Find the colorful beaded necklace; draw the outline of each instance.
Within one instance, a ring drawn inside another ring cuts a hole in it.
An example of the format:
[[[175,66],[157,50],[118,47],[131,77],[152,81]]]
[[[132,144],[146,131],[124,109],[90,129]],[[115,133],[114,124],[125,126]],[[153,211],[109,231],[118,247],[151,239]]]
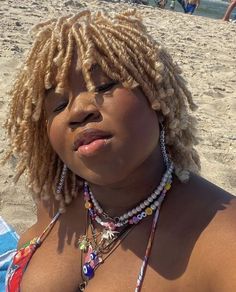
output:
[[[86,234],[79,239],[79,247],[85,254],[84,264],[82,266],[83,274],[82,274],[84,281],[80,286],[81,291],[83,291],[88,282],[94,275],[95,270],[99,267],[100,264],[104,262],[107,257],[103,258],[102,253],[108,249],[109,256],[118,246],[121,242],[128,234],[130,230],[142,220],[148,216],[152,215],[155,211],[152,227],[147,247],[145,256],[138,279],[136,289],[135,291],[139,291],[143,278],[150,252],[161,204],[167,192],[171,188],[172,178],[172,174],[174,167],[172,162],[170,162],[167,170],[163,176],[160,184],[148,198],[130,211],[118,217],[113,218],[106,214],[99,204],[90,190],[87,182],[84,183],[84,192],[85,206],[88,211],[88,216],[91,223],[90,225],[92,233],[92,239],[89,239]],[[96,222],[103,227],[103,231],[99,233],[94,232],[94,228],[93,223]],[[96,240],[100,237],[100,241]]]
[[[107,229],[111,231],[128,224],[136,224],[144,218],[153,214],[153,213],[159,205],[158,199],[163,192],[170,189],[170,182],[172,174],[173,168],[173,163],[171,163],[169,167],[163,176],[160,184],[153,192],[150,196],[139,204],[134,208],[126,213],[118,217],[112,218],[107,214],[103,210],[95,198],[93,194],[89,189],[87,181],[84,184],[84,192],[85,208],[87,208],[92,219]],[[101,217],[106,220],[107,221],[103,221]]]
[[[97,236],[94,237],[93,229],[95,228],[89,217],[89,222],[88,227],[86,231],[86,235],[83,238],[81,242],[79,239],[79,248],[85,253],[84,262],[81,255],[81,277],[83,281],[79,286],[80,291],[84,291],[86,286],[88,282],[94,275],[95,270],[99,267],[99,265],[105,261],[118,247],[127,236],[134,228],[136,226],[127,226],[121,230],[117,236],[108,240],[107,240],[106,244],[101,246],[100,242],[97,241]],[[92,239],[87,236],[89,227],[91,229]]]
[[[167,192],[171,187],[172,179],[172,175],[174,167],[167,154],[165,144],[165,134],[163,125],[161,125],[160,140],[160,145],[163,158],[166,167],[166,171],[163,176],[159,185],[150,196],[139,204],[134,208],[118,217],[112,218],[104,211],[90,190],[87,182],[84,183],[84,191],[85,207],[88,211],[86,216],[89,217],[92,234],[92,239],[88,239],[87,235],[81,237],[78,242],[81,250],[85,252],[84,264],[82,264],[82,258],[81,256],[82,279],[84,279],[80,286],[80,291],[84,291],[84,290],[90,279],[94,276],[94,272],[107,257],[103,258],[102,256],[103,252],[108,250],[108,256],[114,251],[133,228],[141,221],[148,216],[150,216],[154,213],[151,230],[145,254],[136,285],[135,292],[140,292],[145,272],[150,254],[158,219],[159,215],[159,210]],[[95,221],[103,227],[103,231],[99,233],[96,233],[94,226]],[[100,235],[100,239],[98,243],[98,239]]]

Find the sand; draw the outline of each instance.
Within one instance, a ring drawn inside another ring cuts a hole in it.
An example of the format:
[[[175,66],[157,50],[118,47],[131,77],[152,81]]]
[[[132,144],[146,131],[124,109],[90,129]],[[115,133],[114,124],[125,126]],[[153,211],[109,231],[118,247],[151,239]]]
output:
[[[197,16],[192,16],[145,6],[137,6],[145,18],[145,22],[151,34],[169,50],[175,61],[183,68],[183,74],[188,82],[194,98],[199,108],[194,114],[198,121],[200,143],[197,147],[202,161],[202,176],[231,193],[235,193],[236,189],[236,134],[235,130],[236,120],[236,46],[235,38],[236,24],[227,23],[220,20],[214,20]],[[0,8],[0,84],[1,88],[0,95],[0,123],[3,124],[6,114],[9,97],[7,93],[13,81],[16,70],[24,56],[31,43],[28,31],[35,24],[41,20],[64,14],[68,12],[76,12],[80,6],[105,7],[109,10],[116,10],[131,7],[126,4],[104,2],[100,1],[59,1],[53,0],[49,1],[29,0],[2,0]],[[12,162],[0,168],[0,214],[20,233],[36,221],[35,207],[23,178],[16,186],[13,182],[15,164]],[[0,156],[4,155],[7,144],[4,131],[1,126],[0,133]]]

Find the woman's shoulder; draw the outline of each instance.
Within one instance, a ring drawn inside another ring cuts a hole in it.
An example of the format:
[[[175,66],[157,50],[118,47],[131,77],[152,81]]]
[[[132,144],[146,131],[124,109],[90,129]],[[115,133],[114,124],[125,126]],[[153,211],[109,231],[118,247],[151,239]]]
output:
[[[153,270],[158,272],[155,275],[156,283],[165,287],[172,285],[169,291],[177,289],[185,291],[188,286],[190,291],[200,291],[204,292],[208,291],[221,292],[236,291],[236,280],[227,282],[230,278],[227,269],[235,276],[235,271],[236,253],[236,198],[208,181],[196,175],[192,174],[188,183],[181,183],[175,178],[170,189],[167,194],[160,211],[160,215],[154,242],[150,264]],[[234,289],[229,289],[228,284],[234,285]],[[222,260],[225,265],[220,265]],[[227,247],[227,253],[224,251]],[[223,241],[227,241],[226,245]]]
[[[227,217],[236,216],[236,212],[234,212],[236,207],[236,196],[233,195],[198,175],[192,174],[189,179],[188,183],[178,183],[176,193],[176,200],[180,199],[181,203],[185,202],[187,204],[184,204],[186,208],[189,207],[192,214],[196,215],[196,212],[199,212],[198,218],[204,216],[209,216],[213,219],[219,216],[225,216]]]
[[[36,223],[33,225],[20,235],[20,237],[18,241],[17,248],[18,250],[22,248],[24,245],[32,240],[36,237],[38,236],[37,229],[38,229],[37,227],[37,223]]]
[[[213,184],[202,178],[197,176],[192,176],[189,183],[189,186],[192,191],[191,201],[195,205],[190,208],[192,214],[192,222],[195,222],[195,226],[201,226],[199,234],[195,242],[197,251],[195,255],[196,262],[205,272],[208,276],[209,282],[213,291],[236,291],[236,275],[235,271],[236,259],[236,197]]]
[[[183,196],[185,199],[186,205],[185,203],[184,207],[190,218],[194,221],[202,222],[204,227],[201,234],[203,237],[205,234],[213,240],[219,241],[220,237],[225,238],[225,236],[232,236],[236,237],[236,196],[233,195],[201,177],[194,175],[192,175],[189,182],[186,186],[182,186],[183,190]],[[189,206],[189,212],[187,209]]]
[[[54,225],[58,226],[55,228],[59,228],[60,223],[61,224],[61,228],[65,228],[65,226],[74,226],[75,229],[77,224],[81,230],[81,221],[76,220],[78,217],[78,212],[79,208],[83,207],[81,201],[83,202],[83,200],[76,200],[69,206],[67,206],[67,212],[63,214],[62,219],[58,211],[59,209],[59,205],[58,200],[57,202],[53,196],[48,200],[47,201],[41,200],[36,201],[37,218],[37,222],[27,230],[21,235],[18,244],[18,249],[33,239],[41,236],[44,232],[47,229],[46,235],[49,231],[50,232]],[[50,226],[49,230],[46,228]],[[57,220],[59,222],[57,225]]]
[[[20,235],[20,238],[18,242],[18,246],[17,248],[19,249],[27,243],[35,238],[39,237],[47,226],[51,221],[53,216],[54,208],[51,201],[47,202],[41,201],[40,200],[36,202],[37,218],[37,219],[36,223],[26,230],[25,232]]]
[[[192,175],[189,182],[188,189],[188,193],[193,195],[189,198],[196,204],[199,212],[199,217],[205,215],[211,218],[210,222],[216,224],[225,224],[228,222],[233,220],[236,225],[236,196],[233,195],[212,183],[201,177],[194,175]]]
[[[206,180],[196,175],[192,174],[188,183],[180,183],[176,178],[173,183],[171,190],[168,192],[162,208],[156,238],[159,243],[156,249],[155,259],[158,259],[158,271],[164,277],[178,280],[184,278],[185,280],[184,285],[193,285],[197,290],[206,291],[236,291],[236,275],[235,271],[236,255],[236,198],[232,195]]]

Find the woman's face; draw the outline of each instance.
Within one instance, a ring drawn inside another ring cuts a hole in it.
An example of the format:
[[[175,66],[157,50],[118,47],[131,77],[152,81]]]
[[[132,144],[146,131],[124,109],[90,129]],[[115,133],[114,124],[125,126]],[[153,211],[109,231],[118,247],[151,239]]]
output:
[[[102,185],[115,183],[124,180],[146,161],[158,147],[159,133],[158,119],[155,111],[152,110],[141,90],[137,88],[133,90],[126,89],[121,84],[117,84],[106,76],[97,65],[93,70],[92,75],[96,88],[96,93],[88,92],[85,85],[82,74],[78,67],[77,61],[74,61],[70,70],[68,89],[64,95],[57,94],[52,88],[47,94],[45,102],[45,109],[47,117],[47,129],[50,142],[53,148],[65,164],[75,173],[81,177],[92,183]]]

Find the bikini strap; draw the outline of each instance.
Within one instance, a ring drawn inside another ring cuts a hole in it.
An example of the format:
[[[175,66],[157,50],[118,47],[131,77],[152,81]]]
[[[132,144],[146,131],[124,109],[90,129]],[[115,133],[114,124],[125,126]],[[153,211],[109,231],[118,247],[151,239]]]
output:
[[[151,231],[149,236],[148,243],[146,249],[145,255],[140,270],[137,281],[136,285],[135,292],[137,292],[141,291],[141,287],[144,279],[145,273],[150,255],[156,229],[159,215],[160,209],[161,204],[165,196],[165,193],[163,193],[160,197],[160,203],[159,208],[156,209],[152,223]]]
[[[36,242],[39,246],[45,238],[46,236],[44,235],[47,235],[54,225],[57,220],[61,214],[59,211],[58,211],[52,219],[50,223],[48,225],[44,230],[41,235],[37,238]]]

